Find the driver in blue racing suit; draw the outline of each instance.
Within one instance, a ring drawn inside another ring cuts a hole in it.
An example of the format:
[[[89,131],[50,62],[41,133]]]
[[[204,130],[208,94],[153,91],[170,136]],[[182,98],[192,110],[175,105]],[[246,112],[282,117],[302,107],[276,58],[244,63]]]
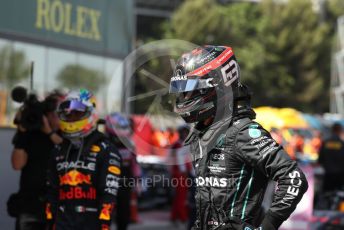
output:
[[[59,106],[57,111],[60,121],[60,130],[64,138],[63,143],[55,148],[51,157],[48,175],[48,203],[46,209],[46,217],[50,223],[50,227],[55,230],[110,230],[111,220],[116,199],[121,171],[121,158],[116,148],[110,142],[105,135],[96,130],[97,114],[95,110],[95,98],[88,90],[81,90],[79,91],[71,92]]]

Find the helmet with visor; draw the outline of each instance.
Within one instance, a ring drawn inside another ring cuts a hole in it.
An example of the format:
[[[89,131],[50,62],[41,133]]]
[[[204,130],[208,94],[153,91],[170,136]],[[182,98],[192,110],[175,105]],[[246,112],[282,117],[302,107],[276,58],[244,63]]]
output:
[[[239,66],[237,62],[231,47],[221,46],[205,46],[197,48],[190,52],[183,55],[178,61],[172,77],[170,81],[170,93],[175,94],[175,105],[174,110],[188,123],[200,122],[210,118],[214,120],[219,120],[225,117],[232,116],[234,108],[234,99],[238,93],[239,80],[240,74]]]
[[[80,138],[88,136],[95,129],[98,118],[96,110],[96,102],[95,98],[92,93],[84,89],[77,91],[73,91],[68,94],[58,107],[57,112],[60,122],[60,129],[64,137],[73,139],[74,138]]]

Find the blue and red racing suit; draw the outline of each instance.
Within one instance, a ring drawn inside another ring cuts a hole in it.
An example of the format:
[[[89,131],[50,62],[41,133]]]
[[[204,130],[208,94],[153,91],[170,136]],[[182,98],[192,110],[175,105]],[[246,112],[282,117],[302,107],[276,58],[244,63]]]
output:
[[[51,159],[48,174],[48,202],[46,210],[47,219],[51,221],[53,227],[57,230],[61,229],[104,230],[110,229],[112,214],[116,199],[121,171],[121,158],[116,148],[99,132],[95,130],[92,134],[85,138],[80,147],[76,147],[67,140],[61,145],[55,147]]]

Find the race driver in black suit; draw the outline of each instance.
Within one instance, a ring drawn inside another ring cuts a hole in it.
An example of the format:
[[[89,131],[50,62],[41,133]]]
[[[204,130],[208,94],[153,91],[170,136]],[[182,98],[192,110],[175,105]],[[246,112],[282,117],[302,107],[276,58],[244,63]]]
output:
[[[240,69],[231,47],[222,46],[203,46],[183,55],[178,61],[170,82],[170,92],[176,96],[175,110],[186,122],[194,125],[188,138],[185,143],[190,145],[196,176],[197,191],[195,196],[197,209],[197,219],[193,229],[207,230],[222,229],[232,229],[249,230],[253,229],[266,230],[277,230],[295,209],[308,187],[307,180],[295,161],[291,160],[285,152],[262,126],[254,121],[255,114],[250,105],[250,93],[246,86],[240,83]],[[261,219],[261,206],[268,180],[275,180],[278,184],[271,207]]]
[[[117,150],[105,136],[105,135],[96,130],[97,116],[95,99],[91,92],[83,89],[69,93],[59,106],[57,111],[60,122],[60,130],[64,138],[63,143],[55,148],[53,152],[48,173],[48,202],[46,210],[46,215],[52,230],[110,230],[111,219],[114,208],[119,185],[118,182],[121,172],[121,158]]]

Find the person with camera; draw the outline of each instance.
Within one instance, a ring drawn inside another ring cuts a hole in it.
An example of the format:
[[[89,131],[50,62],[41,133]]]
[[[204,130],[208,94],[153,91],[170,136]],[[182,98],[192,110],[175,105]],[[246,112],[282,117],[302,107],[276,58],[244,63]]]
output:
[[[49,157],[54,145],[62,143],[62,139],[56,131],[58,130],[58,120],[55,112],[60,94],[53,93],[46,98],[43,102],[36,101],[36,104],[32,104],[28,101],[25,101],[21,109],[17,114],[15,123],[17,124],[17,131],[13,139],[14,148],[12,154],[12,167],[16,170],[21,170],[19,192],[12,195],[8,203],[8,210],[11,216],[16,217],[16,230],[36,230],[45,229],[44,207],[46,192],[46,174]],[[43,106],[47,109],[40,110]]]
[[[60,130],[63,137],[63,143],[55,147],[50,159],[48,175],[48,202],[46,208],[46,217],[49,222],[49,229],[60,230],[72,230],[76,229],[81,230],[110,230],[112,214],[114,207],[118,190],[119,178],[121,174],[121,158],[115,146],[110,142],[106,136],[97,130],[97,122],[98,118],[96,110],[96,104],[95,97],[87,90],[83,89],[78,91],[73,91],[67,95],[65,99],[61,102],[57,110],[60,126]]]

